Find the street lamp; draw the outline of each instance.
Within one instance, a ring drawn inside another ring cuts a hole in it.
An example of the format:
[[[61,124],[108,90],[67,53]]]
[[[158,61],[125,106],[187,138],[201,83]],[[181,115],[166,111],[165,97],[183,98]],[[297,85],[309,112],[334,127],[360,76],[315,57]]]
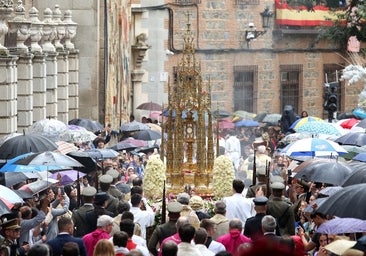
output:
[[[271,19],[273,15],[273,12],[268,8],[270,7],[266,7],[264,11],[260,13],[262,17],[262,27],[265,28],[270,28]]]

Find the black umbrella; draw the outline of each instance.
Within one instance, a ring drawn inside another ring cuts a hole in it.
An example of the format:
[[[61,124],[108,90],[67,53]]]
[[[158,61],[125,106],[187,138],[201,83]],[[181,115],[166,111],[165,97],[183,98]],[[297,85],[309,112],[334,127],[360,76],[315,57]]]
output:
[[[356,218],[366,220],[366,183],[362,183],[364,184],[359,184],[353,185],[346,187],[332,195],[318,208],[318,211],[324,214],[332,215],[343,218],[349,217],[352,218]]]
[[[366,145],[366,133],[362,132],[350,132],[336,139],[335,142],[336,142],[341,145],[350,145],[361,146],[359,147]]]
[[[231,113],[227,111],[223,110],[216,110],[212,112],[212,116],[217,119],[225,118],[231,116]]]
[[[150,128],[149,126],[143,123],[136,121],[131,121],[133,122],[126,123],[121,125],[120,130],[123,132],[128,132],[144,130],[149,130]]]
[[[68,122],[69,125],[75,125],[83,127],[90,131],[95,132],[104,128],[103,125],[96,121],[89,119],[80,118],[76,119],[73,119]]]
[[[97,163],[95,159],[91,157],[88,153],[80,151],[75,151],[77,152],[71,152],[67,154],[69,156],[73,158],[82,164],[85,167],[81,167],[77,169],[84,173],[89,173],[97,170]]]
[[[364,119],[360,121],[356,126],[357,127],[366,128],[366,119]]]
[[[120,151],[125,150],[127,151],[132,150],[138,147],[138,146],[128,142],[122,141],[121,141],[116,144],[113,146],[109,148],[112,149],[116,151]]]
[[[161,139],[162,136],[160,132],[155,131],[151,130],[141,130],[143,131],[138,131],[133,134],[132,137],[138,140],[148,141]]]
[[[346,177],[351,174],[353,170],[346,164],[333,159],[311,159],[304,162],[295,168],[293,172],[297,172],[294,177],[298,179],[304,179],[310,181],[338,185],[342,184]]]
[[[109,159],[117,157],[119,154],[118,152],[112,149],[92,149],[84,151],[84,152],[88,154],[89,154],[90,157],[98,160],[107,159]]]
[[[160,104],[152,102],[147,102],[143,103],[136,107],[136,109],[152,111],[160,111],[162,110],[162,106]]]
[[[9,139],[0,146],[0,159],[10,159],[23,154],[31,152],[35,153],[56,150],[58,147],[54,142],[47,138],[41,135],[37,134],[26,134],[24,135],[17,136]]]
[[[341,187],[345,187],[357,184],[366,183],[366,171],[365,169],[366,165],[363,165],[365,166],[361,169],[356,170],[351,173],[344,181],[341,185],[343,186]]]

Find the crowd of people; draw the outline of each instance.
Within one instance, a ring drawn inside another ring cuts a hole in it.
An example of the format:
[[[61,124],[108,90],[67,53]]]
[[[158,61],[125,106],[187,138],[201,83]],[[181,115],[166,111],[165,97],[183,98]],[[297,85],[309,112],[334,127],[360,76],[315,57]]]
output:
[[[116,158],[103,160],[98,171],[86,175],[74,183],[63,186],[57,183],[35,195],[24,199],[23,205],[15,205],[10,213],[2,214],[1,219],[0,256],[114,256],[134,255],[153,256],[198,256],[293,255],[336,255],[327,247],[332,241],[343,240],[354,241],[363,234],[319,234],[316,229],[331,217],[317,211],[316,199],[321,197],[321,189],[328,185],[304,180],[292,179],[290,159],[277,153],[284,135],[281,131],[281,127],[272,126],[264,127],[242,128],[219,134],[219,142],[222,152],[232,160],[236,176],[232,183],[232,195],[218,199],[214,203],[212,212],[205,207],[205,198],[195,194],[193,190],[182,191],[175,195],[170,195],[166,206],[166,223],[158,223],[164,213],[160,208],[153,208],[144,196],[143,176],[149,155],[123,152]],[[358,243],[352,248],[341,255],[364,255],[365,249],[363,243]],[[108,131],[94,142],[95,148],[103,148],[108,139]]]

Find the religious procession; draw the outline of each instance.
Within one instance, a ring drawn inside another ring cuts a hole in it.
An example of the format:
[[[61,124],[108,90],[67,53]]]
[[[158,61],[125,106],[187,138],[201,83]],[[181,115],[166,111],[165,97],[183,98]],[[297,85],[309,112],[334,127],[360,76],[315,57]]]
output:
[[[252,113],[242,110],[231,112],[213,105],[211,97],[212,82],[203,82],[201,66],[195,57],[195,49],[191,25],[187,24],[181,60],[178,64],[175,82],[167,84],[168,102],[161,105],[152,101],[141,104],[134,111],[147,111],[140,121],[131,113],[128,121],[116,127],[89,119],[77,118],[64,123],[52,117],[34,122],[30,128],[22,133],[12,133],[0,139],[0,256],[226,256],[291,255],[298,256],[365,255],[366,249],[366,129],[366,110],[362,103],[347,119],[336,118],[334,105],[338,101],[329,95],[325,108],[329,114],[328,120],[311,115],[304,109],[299,114],[292,105],[285,105],[282,113]],[[365,66],[349,65],[343,71],[342,79],[366,84]],[[247,32],[247,47],[258,30]],[[360,97],[360,104],[366,97],[366,86]],[[146,38],[141,33],[138,44],[142,44]]]

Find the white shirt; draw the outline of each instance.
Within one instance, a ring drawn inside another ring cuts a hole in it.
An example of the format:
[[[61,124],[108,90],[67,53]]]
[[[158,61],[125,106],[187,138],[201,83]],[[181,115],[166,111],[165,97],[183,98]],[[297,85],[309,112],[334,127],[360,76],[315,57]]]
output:
[[[211,251],[215,254],[222,251],[226,251],[226,250],[225,246],[221,243],[214,240],[212,240],[208,248]]]
[[[254,204],[252,199],[246,198],[241,194],[237,193],[236,193],[232,195],[233,196],[223,198],[223,202],[225,202],[226,206],[226,214],[225,216],[230,220],[234,219],[235,218],[239,219],[242,221],[243,229],[247,219],[255,215]]]
[[[201,253],[201,252],[193,245],[191,243],[181,242],[182,243],[178,244],[178,249],[177,256],[206,256],[202,254]]]
[[[210,250],[203,244],[196,244],[195,247],[200,251],[202,255],[207,256],[213,256],[216,254]]]
[[[130,212],[133,213],[134,217],[134,222],[136,222],[140,224],[141,228],[141,235],[145,240],[146,238],[146,228],[152,226],[154,222],[155,215],[154,212],[147,209],[148,210],[143,211],[138,207],[131,207]]]

